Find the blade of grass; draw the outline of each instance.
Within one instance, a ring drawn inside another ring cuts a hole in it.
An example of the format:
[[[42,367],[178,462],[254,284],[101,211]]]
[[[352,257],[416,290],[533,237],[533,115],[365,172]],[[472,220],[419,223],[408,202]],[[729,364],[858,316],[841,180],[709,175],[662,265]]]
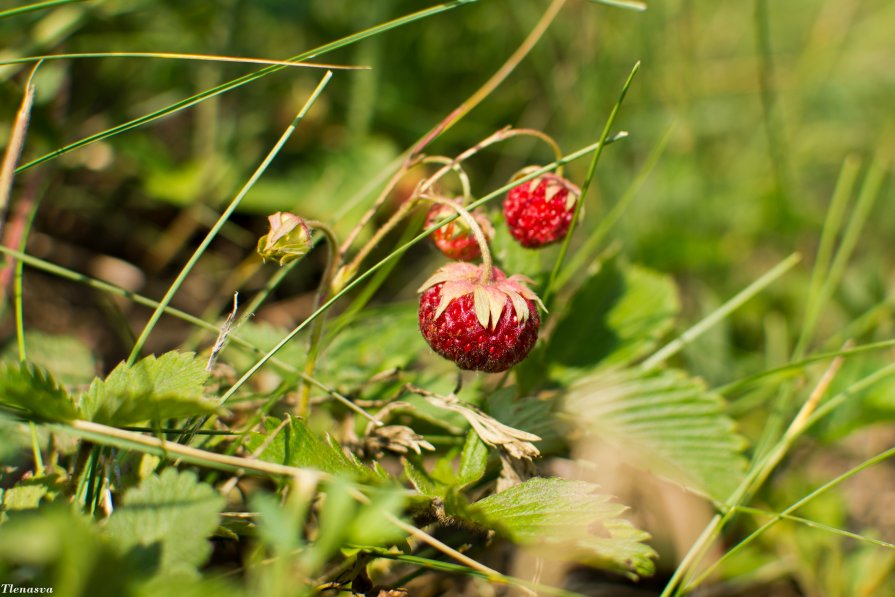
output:
[[[812,336],[819,315],[828,297],[824,295],[828,290],[826,282],[833,258],[835,241],[841,228],[847,206],[855,185],[860,165],[858,158],[851,156],[844,161],[835,187],[822,230],[809,287],[808,301],[800,335],[794,354],[794,358],[801,358]]]
[[[98,52],[94,53],[75,53],[42,55],[0,60],[0,65],[20,64],[34,62],[79,59],[116,58],[146,58],[174,60],[221,62],[269,65],[279,65],[285,67],[296,67],[315,68],[331,70],[370,70],[368,66],[316,63],[291,60],[279,60],[249,57],[241,57],[220,55],[185,53],[155,52]]]
[[[798,263],[802,259],[798,253],[793,253],[774,267],[701,320],[672,341],[661,348],[643,362],[641,366],[645,369],[650,369],[657,366],[681,350],[689,343],[716,324],[779,278]]]
[[[211,228],[190,259],[173,282],[148,321],[133,348],[127,360],[128,364],[132,364],[138,357],[149,335],[161,316],[163,310],[169,303],[193,268],[224,224],[248,192],[260,178],[276,156],[320,95],[332,77],[332,72],[328,71],[319,83],[307,101],[256,170],[221,215],[215,225]]]
[[[571,238],[575,229],[588,191],[595,174],[596,168],[607,138],[630,86],[641,65],[639,60],[634,66],[624,84],[620,94],[608,117],[598,142],[599,146],[592,157],[585,179],[581,187],[581,195],[576,203],[575,210],[567,233],[561,246],[560,251],[543,294],[543,304],[548,305],[558,276],[567,252]]]
[[[627,207],[639,191],[645,181],[649,176],[667,146],[675,127],[673,124],[654,147],[641,168],[622,196],[605,216],[601,218],[598,225],[581,246],[576,251],[560,274],[556,284],[560,287],[564,287],[569,280],[593,261],[606,235],[618,221]]]
[[[286,68],[280,65],[271,65],[250,74],[242,76],[174,103],[145,115],[81,139],[33,160],[19,167],[17,172],[33,167],[76,149],[132,129],[192,106],[208,98],[216,96]],[[290,61],[305,61],[387,31],[479,0],[453,0],[386,22],[294,56]]]
[[[647,3],[637,0],[589,0],[591,3],[600,4],[616,8],[621,8],[641,12],[647,10]]]
[[[868,537],[806,518],[780,512],[776,512],[744,506],[740,506],[735,509],[741,512],[755,516],[771,517],[776,519],[793,521],[809,527],[825,531],[832,534],[877,546],[891,549],[895,549],[895,543],[891,543],[884,541]]]
[[[2,19],[27,13],[52,8],[63,5],[87,1],[85,0],[48,0],[46,1],[0,11],[0,19]]]
[[[486,574],[466,566],[461,565],[411,554],[405,554],[381,548],[358,545],[354,547],[377,557],[393,560],[429,569],[478,577],[487,580],[491,580]],[[532,582],[516,577],[503,575],[506,584],[527,588],[534,591],[538,594],[555,595],[559,597],[583,597],[582,594],[555,587]]]
[[[26,81],[24,94],[12,126],[9,139],[0,168],[0,239],[3,235],[3,229],[9,205],[14,176],[16,172],[16,165],[21,155],[28,126],[35,94],[34,77],[41,63],[37,63],[33,68]]]
[[[802,372],[806,366],[838,357],[848,357],[872,351],[882,350],[895,347],[895,340],[886,340],[857,346],[846,349],[816,354],[806,358],[773,368],[751,375],[742,378],[714,388],[713,393],[726,394],[738,390],[755,382],[766,378],[791,372],[795,373]]]

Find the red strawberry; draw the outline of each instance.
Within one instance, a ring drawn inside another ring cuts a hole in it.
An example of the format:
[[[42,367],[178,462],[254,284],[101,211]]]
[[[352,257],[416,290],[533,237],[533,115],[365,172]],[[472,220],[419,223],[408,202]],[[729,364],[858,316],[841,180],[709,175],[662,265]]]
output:
[[[560,241],[567,233],[571,223],[580,191],[563,177],[553,174],[546,174],[511,188],[503,204],[503,212],[512,236],[525,248],[538,248]]]
[[[472,261],[478,259],[481,255],[481,250],[467,222],[461,217],[448,223],[434,231],[431,236],[435,244],[445,256],[455,260],[466,261]],[[429,212],[426,219],[425,228],[430,227],[446,217],[456,214],[456,210],[446,205],[437,204]],[[489,242],[494,236],[493,227],[485,216],[477,213],[472,215]]]
[[[543,306],[536,294],[526,286],[527,279],[519,275],[508,277],[494,266],[489,280],[483,279],[484,266],[465,263],[452,263],[442,267],[422,285],[419,315],[420,332],[434,351],[442,356],[453,361],[462,369],[495,372],[505,371],[525,358],[536,342],[540,323],[538,305]]]

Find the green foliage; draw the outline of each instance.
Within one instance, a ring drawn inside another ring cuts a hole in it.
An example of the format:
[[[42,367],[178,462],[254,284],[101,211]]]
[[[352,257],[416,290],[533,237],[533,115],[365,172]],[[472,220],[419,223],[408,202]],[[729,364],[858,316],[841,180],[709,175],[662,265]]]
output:
[[[0,405],[11,407],[35,418],[48,421],[64,421],[76,418],[77,410],[67,392],[57,384],[52,375],[36,366],[25,364],[0,364]]]
[[[212,550],[208,538],[218,526],[218,515],[225,505],[225,499],[210,486],[199,482],[194,474],[169,468],[144,480],[139,486],[127,491],[121,503],[109,519],[106,531],[119,550],[133,560],[139,561],[141,567],[160,575],[194,576],[198,567],[206,561]]]
[[[657,554],[644,543],[650,536],[619,517],[627,507],[610,502],[610,496],[597,493],[598,486],[580,481],[571,481],[555,478],[534,478],[476,502],[474,508],[482,523],[497,529],[500,533],[548,558],[565,558],[602,567],[607,567],[632,576],[652,574],[655,568],[652,559]]]
[[[721,398],[707,390],[701,382],[675,370],[644,371],[635,368],[624,370],[607,370],[583,379],[572,385],[564,399],[564,410],[570,420],[586,433],[609,442],[619,449],[620,456],[671,479],[694,491],[705,493],[719,500],[726,500],[742,479],[746,463],[740,453],[744,446],[744,440],[734,432],[734,421],[724,414],[724,405]]]
[[[546,347],[546,360],[551,366],[561,368],[565,373],[564,377],[576,377],[596,366],[608,367],[626,364],[646,355],[656,347],[659,340],[669,331],[680,308],[676,288],[671,278],[639,266],[625,265],[614,258],[601,263],[597,271],[587,277],[560,314],[555,315],[558,320]]]
[[[331,436],[321,437],[309,429],[301,420],[289,417],[287,425],[281,427],[281,422],[269,418],[264,425],[265,431],[261,433],[252,433],[246,441],[247,448],[252,452],[265,445],[258,457],[262,460],[302,468],[306,468],[359,480],[383,480],[383,475],[364,465],[352,454],[346,453]]]
[[[80,400],[81,417],[95,422],[112,425],[131,425],[147,421],[159,421],[169,418],[178,418],[213,413],[217,405],[203,397],[204,384],[208,376],[203,363],[195,354],[173,351],[159,357],[149,356],[132,365],[121,363],[103,380],[96,379]]]
[[[462,489],[480,480],[484,475],[486,470],[488,459],[488,447],[485,445],[474,431],[470,430],[467,434],[460,456],[459,465],[456,478],[456,484]]]

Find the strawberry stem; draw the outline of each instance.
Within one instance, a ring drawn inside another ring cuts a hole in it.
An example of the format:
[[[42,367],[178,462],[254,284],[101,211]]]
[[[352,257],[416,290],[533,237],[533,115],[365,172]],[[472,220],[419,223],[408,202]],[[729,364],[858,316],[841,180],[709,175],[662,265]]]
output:
[[[312,229],[318,230],[326,238],[328,246],[328,252],[326,268],[316,294],[312,311],[317,311],[330,291],[335,274],[341,262],[341,254],[335,234],[329,226],[319,221],[306,221],[307,225]],[[310,393],[311,384],[308,379],[313,374],[316,364],[325,317],[318,317],[313,321],[307,357],[304,369],[304,380],[300,389],[296,414],[300,417],[305,418],[309,415]]]
[[[438,204],[447,206],[456,211],[458,215],[467,223],[480,249],[482,258],[482,267],[483,271],[481,280],[483,284],[491,283],[493,267],[493,261],[486,237],[478,224],[472,214],[461,205],[454,201],[437,197],[425,195],[419,198]],[[452,218],[444,222],[445,225],[454,218]]]

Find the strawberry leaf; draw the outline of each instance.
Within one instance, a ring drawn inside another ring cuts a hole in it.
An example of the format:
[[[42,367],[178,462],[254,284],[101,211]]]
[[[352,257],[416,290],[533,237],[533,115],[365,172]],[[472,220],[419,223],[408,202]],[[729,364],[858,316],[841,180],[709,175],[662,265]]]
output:
[[[206,540],[218,526],[218,515],[225,505],[225,499],[209,485],[199,482],[194,474],[170,468],[163,471],[160,476],[153,475],[124,495],[123,505],[117,508],[109,519],[106,530],[121,551],[133,557],[145,558],[147,564],[154,564],[161,573],[175,573],[197,577],[197,567],[203,564],[211,553],[212,545]]]
[[[342,450],[338,443],[329,436],[321,437],[309,429],[301,420],[290,417],[289,421],[271,440],[270,436],[280,425],[280,421],[272,418],[265,421],[265,433],[252,433],[245,444],[253,454],[263,443],[267,445],[258,457],[262,460],[292,466],[311,469],[362,481],[382,480],[386,477],[381,473],[365,466],[353,455]]]
[[[28,364],[0,364],[0,404],[24,412],[26,416],[49,421],[67,421],[77,417],[77,410],[67,392],[57,384],[52,375],[36,366]]]
[[[581,380],[572,386],[565,397],[565,410],[571,420],[577,423],[584,432],[609,442],[634,463],[671,479],[690,489],[721,500],[726,499],[740,482],[746,464],[741,454],[745,441],[734,432],[734,422],[724,414],[724,402],[719,396],[708,391],[701,382],[675,370],[645,371],[636,369],[602,372]]]
[[[483,477],[485,473],[487,465],[489,451],[487,446],[474,431],[470,430],[467,435],[460,457],[459,468],[457,475],[457,483],[460,488],[466,487],[474,483]]]
[[[653,574],[655,552],[643,542],[650,537],[619,516],[627,507],[610,501],[610,496],[597,493],[598,486],[582,481],[572,481],[556,478],[532,478],[525,482],[476,502],[471,509],[478,522],[494,529],[514,542],[527,547],[546,557],[561,558],[610,569],[634,577]]]
[[[214,412],[217,408],[214,403],[203,398],[203,385],[208,376],[203,363],[194,353],[179,352],[173,351],[159,357],[149,356],[133,365],[122,363],[103,380],[95,380],[82,398],[80,405],[83,418],[108,425],[129,425],[151,420],[155,421],[168,418],[180,418]]]
[[[661,338],[670,328],[680,308],[675,286],[670,277],[636,266],[623,266],[615,258],[602,263],[600,269],[587,278],[572,298],[557,324],[547,346],[546,359],[551,366],[562,371],[564,379],[571,379],[596,366],[605,367],[626,364],[644,356],[654,349]]]

